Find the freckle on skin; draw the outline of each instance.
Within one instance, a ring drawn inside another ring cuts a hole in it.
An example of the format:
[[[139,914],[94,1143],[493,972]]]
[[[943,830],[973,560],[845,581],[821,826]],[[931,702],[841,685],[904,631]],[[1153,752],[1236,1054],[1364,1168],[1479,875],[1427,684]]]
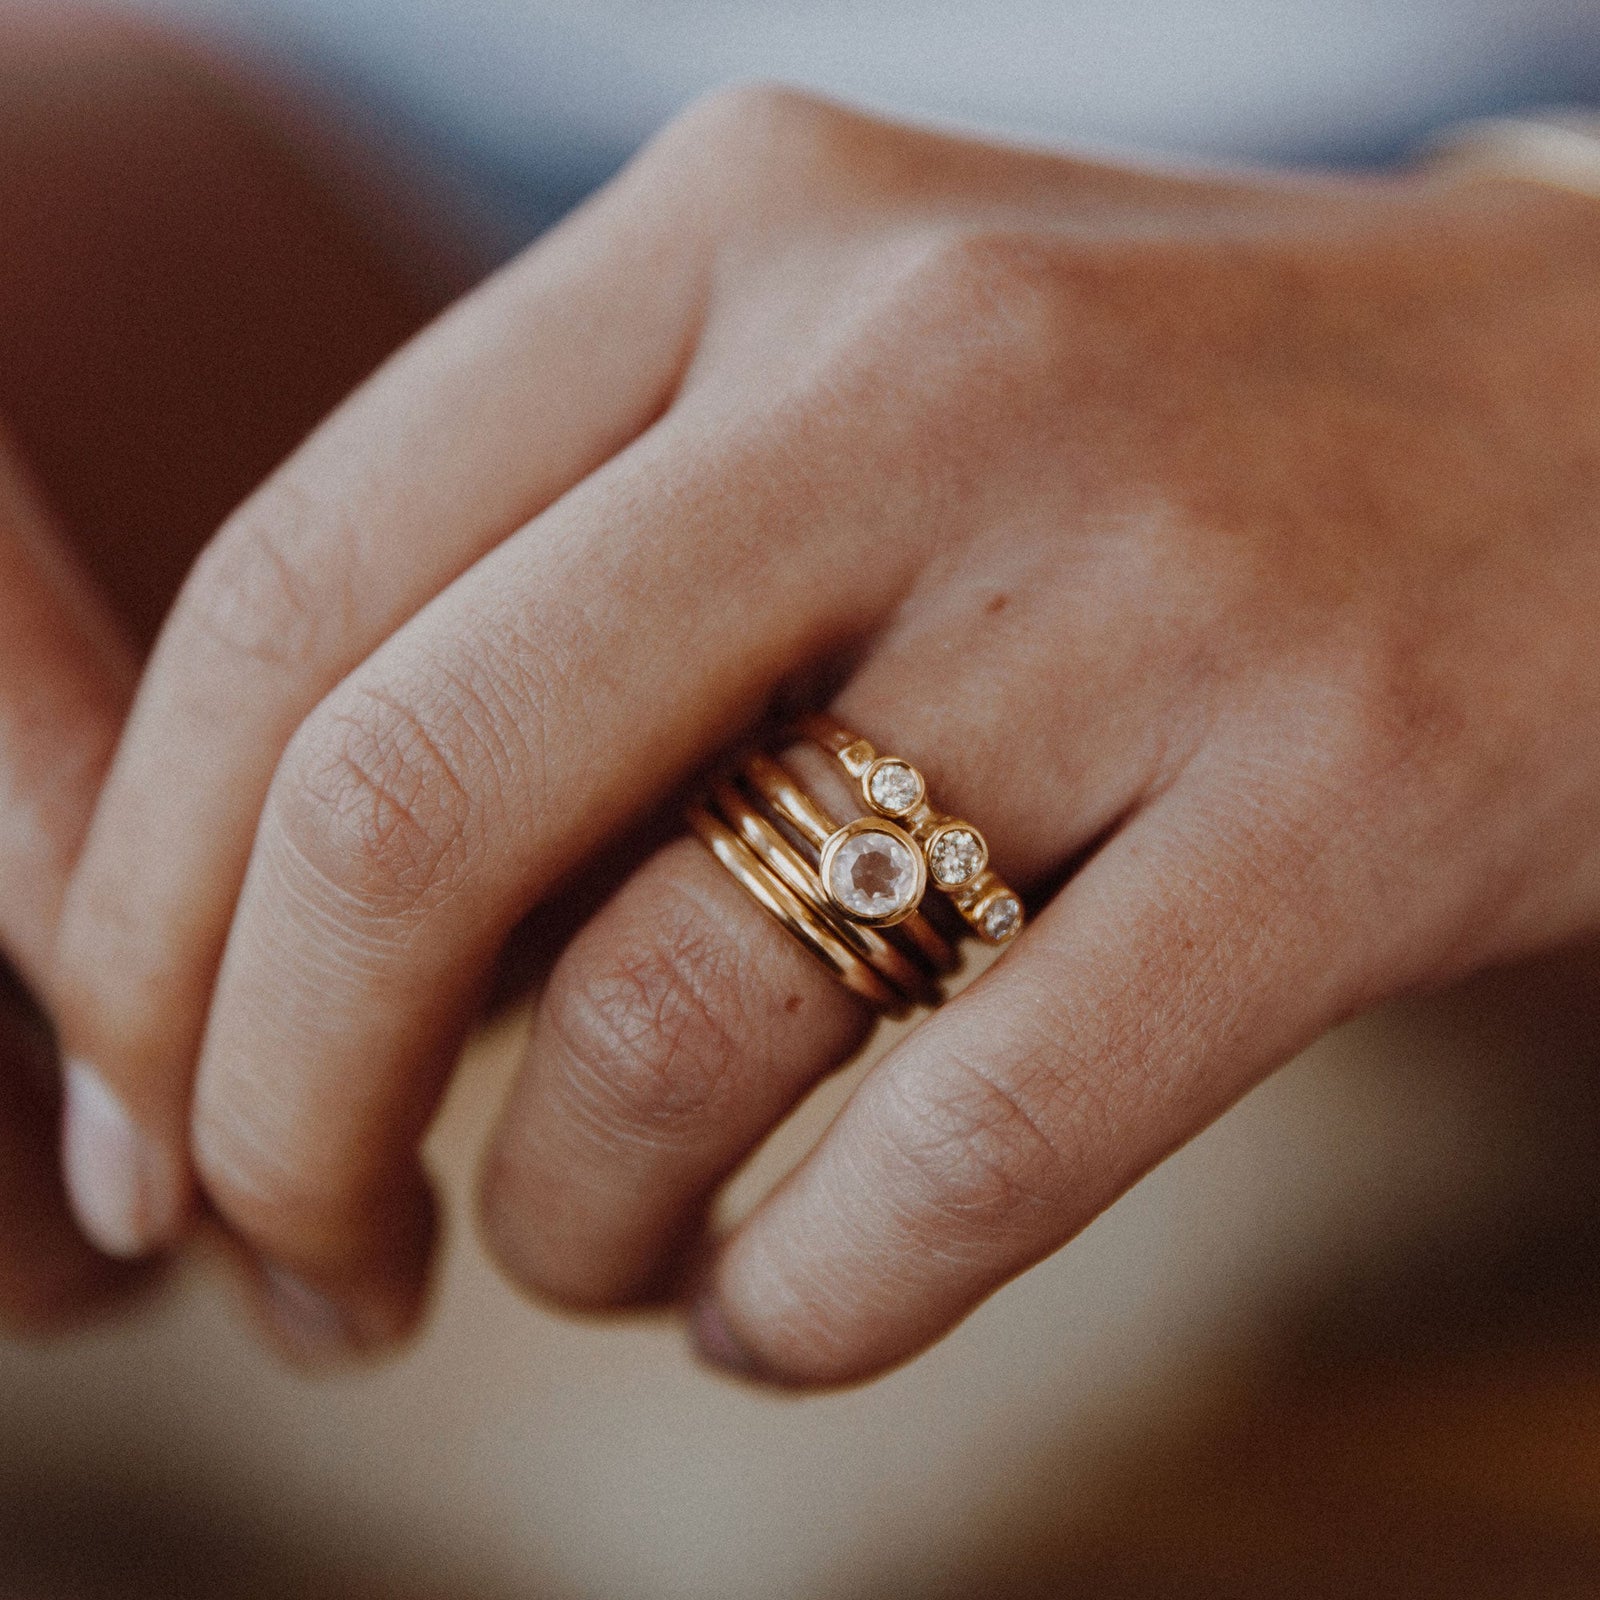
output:
[[[988,600],[984,607],[985,612],[992,615],[1003,611],[1009,603],[1009,595],[1000,592]]]
[[[787,1013],[792,1014],[797,1013],[803,1003],[801,995],[792,995],[787,998],[784,1008]]]

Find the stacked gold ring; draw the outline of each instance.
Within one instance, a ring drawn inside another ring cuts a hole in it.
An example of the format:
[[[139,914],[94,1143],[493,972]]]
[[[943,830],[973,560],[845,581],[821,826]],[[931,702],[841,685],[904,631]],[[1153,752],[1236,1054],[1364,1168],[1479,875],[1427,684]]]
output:
[[[941,980],[959,965],[954,946],[922,909],[927,888],[936,887],[979,939],[1003,945],[1019,931],[1024,917],[1020,900],[988,866],[988,846],[976,827],[933,808],[918,769],[895,757],[880,756],[868,742],[819,713],[802,718],[793,732],[837,760],[859,789],[864,813],[841,824],[813,797],[784,762],[760,751],[749,754],[688,813],[692,828],[746,891],[862,998],[891,1015],[941,999]]]

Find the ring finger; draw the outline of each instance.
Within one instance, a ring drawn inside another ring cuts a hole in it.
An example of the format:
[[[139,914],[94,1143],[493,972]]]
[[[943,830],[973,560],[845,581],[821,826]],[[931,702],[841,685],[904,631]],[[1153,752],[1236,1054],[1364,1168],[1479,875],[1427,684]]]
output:
[[[575,1306],[627,1303],[651,1292],[694,1240],[710,1196],[809,1087],[855,1052],[870,1025],[872,1012],[754,901],[696,840],[669,846],[627,883],[562,957],[544,993],[525,1064],[511,1094],[487,1163],[481,1201],[485,1231],[504,1268],[527,1289]],[[994,701],[1029,670],[1019,649],[990,643],[977,623],[957,654],[971,669],[961,685],[943,684],[937,706],[919,687],[935,644],[950,645],[954,619],[937,603],[920,610],[882,646],[841,700],[841,715],[854,728],[894,731],[893,752],[917,762],[938,804],[981,819],[999,864],[1036,883],[1128,806],[1150,773],[1151,752],[1094,735],[1092,699],[1064,694],[1042,714],[1056,734],[1039,767],[1013,758],[1030,740],[992,715]],[[989,776],[1002,766],[1027,773],[1008,793]],[[814,763],[807,783],[824,799],[825,773]],[[1061,751],[1100,751],[1066,770]],[[1052,808],[1037,804],[1035,785],[1058,796]]]

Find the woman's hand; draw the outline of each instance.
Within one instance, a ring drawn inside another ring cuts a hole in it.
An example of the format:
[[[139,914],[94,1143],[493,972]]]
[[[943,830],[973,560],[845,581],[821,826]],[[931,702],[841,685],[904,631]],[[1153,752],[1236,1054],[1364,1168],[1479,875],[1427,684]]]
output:
[[[1150,1166],[1328,1025],[1379,998],[1559,939],[1600,919],[1600,208],[1530,187],[1425,176],[1365,181],[1153,177],[889,126],[786,93],[723,95],[673,128],[619,182],[434,326],[356,395],[223,529],[184,591],[158,648],[72,891],[64,934],[67,1040],[82,1063],[67,1133],[79,1208],[97,1238],[132,1254],[172,1243],[203,1190],[260,1259],[278,1316],[308,1348],[380,1345],[415,1315],[433,1224],[417,1147],[506,933],[799,679],[834,672],[841,719],[924,768],[941,803],[983,825],[1005,876],[1054,896],[992,971],[921,1026],[871,1073],[814,1154],[719,1248],[696,1317],[703,1347],[723,1362],[791,1384],[856,1380],[907,1357],[1076,1231]],[[856,1049],[871,1019],[693,843],[674,842],[642,866],[563,955],[487,1167],[484,1207],[492,1245],[518,1282],[573,1306],[617,1305],[649,1295],[699,1230],[709,1196],[799,1095]]]
[[[66,882],[134,685],[134,658],[44,506],[8,438],[0,434],[0,961],[0,1329],[31,1332],[50,1328],[98,1302],[127,1274],[93,1250],[72,1223],[56,1160],[55,1071],[50,1038],[34,1004],[53,997],[55,936]]]

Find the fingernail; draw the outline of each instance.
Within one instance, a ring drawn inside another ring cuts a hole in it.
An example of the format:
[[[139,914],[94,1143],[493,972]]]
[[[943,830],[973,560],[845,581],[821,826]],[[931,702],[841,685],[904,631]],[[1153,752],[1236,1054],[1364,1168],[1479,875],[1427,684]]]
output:
[[[757,1376],[760,1369],[755,1358],[734,1333],[714,1298],[706,1295],[696,1303],[690,1315],[690,1333],[695,1352],[703,1363],[724,1372],[743,1377]]]
[[[287,1270],[270,1263],[262,1263],[260,1270],[268,1315],[279,1334],[297,1355],[314,1363],[354,1355],[361,1346],[354,1319],[338,1302]]]
[[[257,1264],[268,1318],[292,1354],[310,1366],[353,1360],[394,1342],[405,1331],[385,1308],[375,1306],[365,1309],[353,1302],[333,1297],[277,1263],[262,1261]]]
[[[180,1206],[177,1177],[170,1157],[133,1120],[120,1100],[91,1065],[73,1060],[66,1067],[62,1162],[69,1195],[80,1226],[93,1243],[106,1254],[125,1259],[142,1257],[170,1242],[176,1231]]]

